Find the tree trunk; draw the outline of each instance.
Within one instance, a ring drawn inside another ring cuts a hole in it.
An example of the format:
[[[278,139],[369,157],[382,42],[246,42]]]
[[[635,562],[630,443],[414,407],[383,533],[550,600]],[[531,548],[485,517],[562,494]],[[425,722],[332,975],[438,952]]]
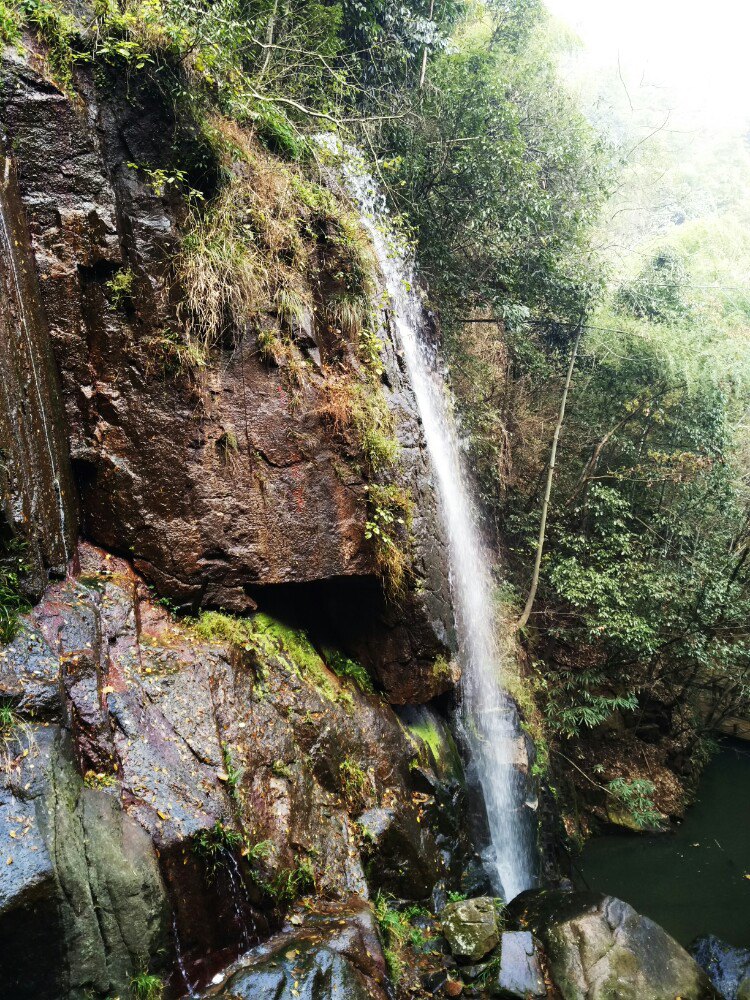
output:
[[[423,89],[425,81],[427,65],[428,49],[427,45],[425,44],[423,51],[419,85],[419,89]],[[433,19],[434,11],[434,0],[431,0],[429,16],[431,21]]]
[[[537,591],[546,532],[546,526],[552,485],[556,461],[556,456],[559,439],[564,420],[567,400],[582,332],[582,323],[579,323],[569,363],[566,380],[561,400],[560,409],[557,423],[554,432],[547,474],[545,492],[542,506],[540,526],[534,567],[530,589],[525,607],[516,627],[520,630],[527,624],[533,605]]]

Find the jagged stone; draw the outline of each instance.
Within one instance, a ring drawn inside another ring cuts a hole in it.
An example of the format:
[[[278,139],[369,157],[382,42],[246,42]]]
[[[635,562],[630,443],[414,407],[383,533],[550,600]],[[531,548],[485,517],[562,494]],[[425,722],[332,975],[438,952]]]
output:
[[[507,916],[523,929],[532,931],[541,941],[549,962],[553,980],[564,1000],[670,1000],[678,996],[685,1000],[717,1000],[718,996],[705,973],[685,950],[659,926],[617,898],[591,893],[556,890],[536,890],[522,893],[510,905]]]
[[[496,947],[500,939],[500,929],[496,901],[493,897],[480,897],[447,904],[440,916],[443,933],[448,941],[452,953],[457,957],[476,962],[480,960]]]

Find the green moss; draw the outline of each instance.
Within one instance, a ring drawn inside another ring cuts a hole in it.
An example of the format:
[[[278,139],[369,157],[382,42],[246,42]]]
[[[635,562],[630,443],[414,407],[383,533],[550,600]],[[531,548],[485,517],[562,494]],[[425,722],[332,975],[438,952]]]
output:
[[[316,650],[304,632],[293,628],[264,613],[260,613],[250,618],[237,618],[221,612],[207,611],[193,622],[193,628],[200,637],[209,641],[226,642],[246,650],[255,652],[261,664],[270,660],[281,658],[296,675],[314,685],[321,695],[331,702],[342,702],[351,706],[352,701],[350,693],[341,689]]]
[[[370,694],[374,693],[374,688],[371,677],[362,665],[347,657],[339,651],[326,646],[323,650],[324,658],[329,668],[341,678],[351,679],[363,693]]]
[[[275,776],[283,778],[287,780],[292,780],[293,774],[290,767],[286,763],[281,760],[276,760],[272,766],[272,771]]]
[[[117,785],[117,777],[115,774],[106,772],[96,772],[90,769],[84,776],[84,783],[87,787],[98,790],[102,790]]]
[[[370,472],[375,473],[390,469],[397,463],[400,453],[400,446],[395,436],[395,429],[393,416],[379,386],[369,380],[355,384],[352,395],[352,424],[360,447]]]
[[[423,710],[417,720],[408,724],[407,729],[410,735],[418,740],[421,747],[420,757],[422,763],[435,768],[440,774],[449,775],[460,779],[464,775],[459,754],[448,727],[442,726]]]

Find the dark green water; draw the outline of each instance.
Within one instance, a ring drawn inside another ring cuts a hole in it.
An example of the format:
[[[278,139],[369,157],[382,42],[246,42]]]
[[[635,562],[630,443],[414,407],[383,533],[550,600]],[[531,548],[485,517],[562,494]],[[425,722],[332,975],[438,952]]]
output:
[[[750,873],[750,743],[726,740],[703,774],[698,799],[674,834],[646,837],[619,833],[595,838],[586,845],[578,864],[586,883],[593,889],[623,898],[639,912],[652,918],[685,945],[701,934],[711,933],[738,947],[750,947],[750,880],[744,876]]]

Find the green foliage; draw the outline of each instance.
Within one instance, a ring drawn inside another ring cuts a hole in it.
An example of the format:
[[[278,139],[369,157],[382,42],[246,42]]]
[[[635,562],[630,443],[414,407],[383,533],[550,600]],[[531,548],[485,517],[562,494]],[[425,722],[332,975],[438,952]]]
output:
[[[16,3],[6,0],[0,0],[0,43],[5,44],[15,44],[20,40],[22,20],[21,11]]]
[[[237,768],[234,764],[231,749],[226,742],[222,742],[221,746],[222,758],[224,767],[225,783],[229,791],[230,796],[234,801],[239,803],[240,799],[240,789],[243,769]]]
[[[289,905],[299,898],[314,892],[316,888],[314,872],[312,866],[306,858],[293,868],[283,868],[269,881],[265,882],[263,886],[272,897],[278,906],[285,907]]]
[[[45,46],[48,67],[54,79],[62,89],[71,92],[73,85],[73,69],[76,63],[87,61],[89,56],[82,46],[77,25],[73,17],[53,0],[18,0],[17,7],[24,21]]]
[[[193,851],[207,866],[212,875],[220,868],[227,865],[227,855],[243,847],[244,841],[243,835],[220,820],[217,820],[212,828],[202,830],[193,837]]]
[[[271,841],[267,840],[263,840],[251,845],[246,841],[242,851],[243,855],[250,863],[262,861],[270,856],[273,850],[273,845]]]
[[[141,175],[149,185],[154,193],[159,197],[165,197],[171,190],[182,191],[189,200],[196,199],[200,201],[204,198],[202,193],[189,185],[187,174],[184,170],[178,169],[168,170],[160,167],[154,168],[128,161],[127,166]]]
[[[119,310],[123,308],[132,301],[133,285],[135,275],[131,269],[127,268],[118,270],[109,281],[105,283],[108,291],[111,304],[114,308]]]
[[[339,766],[341,788],[350,808],[364,808],[372,798],[373,791],[372,786],[372,778],[354,761],[346,757]]]
[[[163,980],[159,977],[146,972],[142,972],[131,980],[131,994],[135,1000],[159,1000],[163,996],[164,986]]]
[[[391,980],[396,986],[403,975],[406,963],[404,952],[407,947],[422,951],[428,942],[422,930],[418,927],[413,926],[413,921],[419,917],[424,918],[429,917],[428,911],[415,904],[402,909],[396,908],[392,897],[379,891],[373,901],[373,907],[381,938]]]
[[[662,251],[649,261],[634,281],[622,285],[615,294],[614,300],[617,310],[638,318],[660,323],[687,324],[692,317],[691,304],[687,301],[685,286],[688,278],[684,262],[674,252]]]
[[[630,816],[634,824],[641,829],[657,829],[661,827],[663,822],[663,815],[655,808],[653,798],[655,787],[653,783],[644,779],[627,780],[623,778],[616,778],[608,783],[607,791],[620,802]]]
[[[434,59],[417,120],[386,122],[380,136],[393,160],[391,196],[414,228],[420,264],[440,302],[453,348],[460,351],[456,338],[460,320],[478,310],[504,321],[531,309],[554,318],[573,319],[598,276],[589,261],[589,237],[607,181],[607,159],[600,142],[556,78],[555,60],[538,4],[486,5],[483,18],[468,18],[454,34],[452,48]],[[519,50],[519,37],[527,40]]]
[[[368,516],[365,527],[365,538],[373,542],[378,568],[391,594],[397,594],[403,589],[409,566],[410,536],[414,507],[410,492],[397,483],[371,483],[366,487],[368,502]]]
[[[25,562],[25,545],[14,539],[0,543],[0,643],[9,643],[17,633],[19,625],[19,615],[28,609],[28,603],[22,592],[22,579],[28,568]]]
[[[358,441],[369,470],[375,474],[392,468],[398,460],[400,447],[395,435],[393,416],[379,387],[368,383],[357,383],[352,404],[352,421]]]

